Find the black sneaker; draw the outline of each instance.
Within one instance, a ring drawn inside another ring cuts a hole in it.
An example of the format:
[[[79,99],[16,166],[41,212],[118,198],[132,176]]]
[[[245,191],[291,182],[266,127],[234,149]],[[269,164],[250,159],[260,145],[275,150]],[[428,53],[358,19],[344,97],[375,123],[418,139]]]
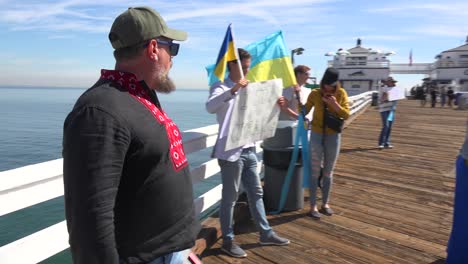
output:
[[[310,218],[311,216],[314,220],[315,219],[319,220],[321,218],[321,214],[318,211],[312,210],[307,214]]]
[[[260,244],[263,245],[275,245],[280,246],[287,245],[291,242],[289,240],[281,237],[276,234],[277,233],[271,232],[271,234],[265,237],[261,237],[260,240]]]
[[[326,209],[326,207],[322,207],[320,211],[321,212],[326,215],[329,216],[333,215],[334,213],[334,212],[331,208],[327,207]]]
[[[222,251],[230,256],[238,258],[243,258],[247,257],[247,255],[245,251],[238,245],[235,243],[231,241],[227,242],[224,242],[221,248],[221,252]]]

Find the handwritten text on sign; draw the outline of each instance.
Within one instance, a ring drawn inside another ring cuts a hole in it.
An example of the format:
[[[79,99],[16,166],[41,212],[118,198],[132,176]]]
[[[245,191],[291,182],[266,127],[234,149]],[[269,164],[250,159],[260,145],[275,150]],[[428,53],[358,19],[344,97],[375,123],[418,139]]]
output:
[[[231,117],[226,146],[226,150],[235,148],[274,136],[278,120],[280,109],[276,102],[281,95],[283,86],[281,79],[275,79],[263,82],[251,83],[245,88],[239,90],[239,94],[235,102]]]

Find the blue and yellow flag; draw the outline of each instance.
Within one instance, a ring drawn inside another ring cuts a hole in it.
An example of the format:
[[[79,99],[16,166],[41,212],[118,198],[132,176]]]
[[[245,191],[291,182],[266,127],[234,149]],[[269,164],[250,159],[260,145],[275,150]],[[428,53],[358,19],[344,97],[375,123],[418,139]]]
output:
[[[234,43],[231,24],[230,24],[227,29],[224,40],[221,46],[215,65],[208,66],[206,68],[208,72],[209,80],[209,85],[211,85],[217,81],[224,81],[225,76],[227,67],[227,62],[237,59],[237,52]]]
[[[244,48],[252,55],[251,67],[246,77],[250,82],[259,82],[279,78],[283,79],[283,84],[284,88],[297,84],[290,56],[290,52],[286,47],[282,31],[278,31],[261,40],[253,43]]]

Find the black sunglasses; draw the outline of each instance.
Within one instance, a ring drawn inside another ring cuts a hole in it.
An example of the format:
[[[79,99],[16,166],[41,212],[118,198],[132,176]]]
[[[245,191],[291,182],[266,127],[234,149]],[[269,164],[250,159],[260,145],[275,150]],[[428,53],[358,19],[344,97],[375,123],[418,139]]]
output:
[[[156,40],[159,45],[168,45],[169,47],[169,51],[171,56],[176,56],[178,53],[180,45],[179,43],[174,43],[171,41],[165,41],[157,39]]]

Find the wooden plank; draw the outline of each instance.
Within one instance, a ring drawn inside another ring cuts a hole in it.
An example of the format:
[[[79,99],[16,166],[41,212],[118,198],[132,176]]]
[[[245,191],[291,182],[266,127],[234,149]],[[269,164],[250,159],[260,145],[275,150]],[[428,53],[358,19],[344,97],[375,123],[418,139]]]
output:
[[[419,226],[413,222],[419,219],[411,219],[407,218],[403,215],[398,215],[394,213],[359,205],[354,203],[351,210],[348,202],[333,201],[333,208],[336,209],[337,213],[352,219],[362,221],[370,224],[384,227],[390,230],[422,239],[428,240],[443,245],[447,242],[448,235],[446,231],[437,229],[439,228],[431,229],[431,226],[427,227],[423,225]]]
[[[385,196],[381,193],[377,193],[373,194],[367,191],[357,190],[352,188],[350,189],[344,185],[340,185],[339,188],[335,188],[333,192],[333,196],[337,196],[344,199],[351,197],[353,202],[359,201],[363,204],[368,204],[369,206],[373,206],[375,201],[378,206],[382,206],[388,210],[389,208],[397,210],[407,210],[415,216],[424,216],[424,218],[430,219],[434,221],[440,221],[441,219],[445,222],[449,222],[451,221],[450,217],[446,217],[451,213],[449,208],[433,208],[430,203],[426,203],[426,206],[421,206],[421,203],[417,203],[409,201],[403,201]]]
[[[388,187],[384,186],[379,186],[376,184],[366,184],[361,182],[357,180],[352,180],[349,178],[344,179],[339,177],[340,176],[335,175],[334,183],[335,187],[346,188],[358,193],[365,189],[365,192],[374,197],[374,196],[378,195],[386,199],[394,201],[400,201],[403,203],[414,203],[429,210],[444,210],[441,212],[448,214],[451,212],[453,205],[453,200],[449,200],[449,198],[445,198],[442,201],[441,198],[433,195],[421,194],[405,195],[405,189]],[[353,197],[357,194],[352,193],[351,196]],[[338,188],[334,188],[335,191]]]
[[[363,250],[356,247],[354,243],[347,243],[342,240],[342,233],[338,236],[333,236],[333,230],[325,226],[319,221],[314,220],[308,217],[298,218],[294,225],[281,226],[281,229],[287,230],[287,234],[292,238],[302,237],[306,237],[308,241],[312,241],[321,247],[347,261],[353,263],[369,263],[371,259],[375,263],[390,263],[387,259],[381,256],[375,254],[369,251]],[[311,260],[315,261],[316,256],[311,256]],[[321,260],[317,256],[317,260]]]
[[[336,216],[325,218],[328,222],[360,232],[369,236],[378,237],[385,237],[388,241],[408,247],[414,248],[414,249],[422,252],[426,252],[433,255],[441,257],[445,257],[445,253],[446,247],[442,245],[413,237],[377,226],[366,224],[366,223],[349,218],[344,217],[340,215],[334,215]]]
[[[306,226],[315,225],[314,229],[320,230],[326,238],[334,242],[329,246],[333,246],[337,248],[341,254],[349,256],[351,260],[358,260],[375,263],[387,263],[385,262],[401,263],[405,262],[412,263],[420,262],[427,263],[437,258],[435,258],[429,254],[410,249],[406,247],[393,243],[382,237],[370,236],[358,230],[354,230],[347,225],[345,226],[336,225],[336,224],[327,222],[328,217],[324,217],[323,221],[315,221],[302,218],[299,223],[303,224]]]
[[[351,263],[347,257],[343,257],[337,250],[330,249],[322,240],[318,239],[316,233],[304,232],[304,226],[297,224],[296,213],[291,214],[283,215],[277,218],[270,218],[270,222],[278,234],[291,240],[291,244],[284,247],[262,247],[254,251],[270,256],[270,259],[276,263]],[[278,223],[287,221],[288,225],[282,225]]]

